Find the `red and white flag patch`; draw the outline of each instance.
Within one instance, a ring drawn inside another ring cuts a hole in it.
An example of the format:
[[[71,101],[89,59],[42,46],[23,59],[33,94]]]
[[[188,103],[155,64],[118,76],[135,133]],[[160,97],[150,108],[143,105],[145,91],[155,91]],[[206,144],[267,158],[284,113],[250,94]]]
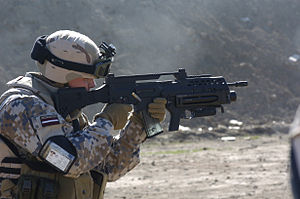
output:
[[[40,118],[41,124],[43,127],[53,125],[60,124],[59,120],[57,115],[49,115],[47,116],[41,116]]]

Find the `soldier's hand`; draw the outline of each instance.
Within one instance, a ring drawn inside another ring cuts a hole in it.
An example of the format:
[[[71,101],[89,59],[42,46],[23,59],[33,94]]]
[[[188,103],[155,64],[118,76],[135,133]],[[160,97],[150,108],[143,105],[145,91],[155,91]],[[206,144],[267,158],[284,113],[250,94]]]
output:
[[[128,120],[128,117],[130,113],[132,110],[132,106],[127,104],[106,104],[103,108],[101,112],[95,115],[95,119],[99,117],[101,117],[110,121],[113,125],[114,126],[114,130],[118,130],[124,128]]]
[[[148,111],[151,116],[152,117],[158,119],[161,123],[165,118],[166,114],[166,110],[165,106],[167,102],[168,101],[164,98],[155,98],[152,103],[151,102],[148,106]],[[141,113],[138,113],[134,112],[132,118],[131,116],[130,120],[140,124],[143,125],[144,125],[143,119],[142,118]]]
[[[166,110],[165,106],[167,102],[168,101],[164,98],[155,98],[152,103],[151,102],[148,106],[148,112],[150,113],[151,117],[158,119],[161,123],[165,118],[166,114]]]

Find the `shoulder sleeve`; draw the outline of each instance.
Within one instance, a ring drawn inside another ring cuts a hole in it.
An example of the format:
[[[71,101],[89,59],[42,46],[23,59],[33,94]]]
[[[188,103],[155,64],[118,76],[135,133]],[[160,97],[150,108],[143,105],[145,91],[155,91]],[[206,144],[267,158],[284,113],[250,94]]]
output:
[[[28,96],[16,95],[14,96],[10,96],[4,103],[0,111],[1,129],[0,133],[25,151],[36,157],[47,139],[53,136],[63,135],[70,141],[75,148],[77,153],[77,159],[66,176],[75,177],[90,170],[100,164],[105,158],[111,149],[113,138],[110,134],[113,125],[108,121],[101,118],[81,131],[73,132],[72,126],[63,119],[56,111],[53,106],[47,104],[40,99],[34,96]]]
[[[20,147],[26,151],[36,156],[41,148],[43,143],[47,137],[47,135],[43,134],[43,124],[41,120],[43,116],[48,117],[52,116],[55,120],[55,124],[58,124],[61,128],[62,124],[62,118],[57,114],[55,110],[51,109],[49,105],[43,102],[36,97],[32,97],[24,96],[16,94],[9,97],[2,103],[4,103],[0,112],[1,128],[1,134]],[[58,134],[63,134],[61,130],[55,133]]]
[[[105,160],[100,163],[94,170],[106,173],[108,176],[108,181],[114,181],[118,179],[134,168],[140,161],[139,155],[140,151],[140,145],[146,138],[146,134],[143,127],[140,125],[130,121],[124,129],[120,131],[119,135],[114,137],[111,147],[112,148],[110,152],[107,156]]]

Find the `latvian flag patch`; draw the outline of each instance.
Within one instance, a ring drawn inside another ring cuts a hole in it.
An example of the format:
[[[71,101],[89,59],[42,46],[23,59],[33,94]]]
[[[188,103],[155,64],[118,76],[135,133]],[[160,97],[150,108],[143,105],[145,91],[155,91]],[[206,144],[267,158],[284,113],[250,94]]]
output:
[[[43,127],[53,125],[59,124],[60,123],[58,118],[57,115],[50,115],[46,116],[41,116],[40,118],[41,124]]]

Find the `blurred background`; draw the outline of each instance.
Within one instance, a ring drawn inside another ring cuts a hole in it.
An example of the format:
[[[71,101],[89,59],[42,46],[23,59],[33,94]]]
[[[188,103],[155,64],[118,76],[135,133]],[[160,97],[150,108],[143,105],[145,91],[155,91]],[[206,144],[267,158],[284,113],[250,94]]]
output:
[[[300,100],[300,87],[298,82],[300,77],[300,0],[232,0],[228,1],[218,0],[121,0],[108,1],[102,0],[54,0],[50,1],[36,0],[19,1],[15,0],[0,0],[0,92],[6,89],[5,83],[10,80],[29,71],[36,71],[35,63],[30,59],[30,51],[37,36],[48,34],[61,29],[68,29],[81,32],[99,44],[104,41],[114,44],[118,51],[111,71],[117,75],[125,75],[175,71],[179,68],[185,68],[188,74],[203,74],[222,75],[229,82],[244,80],[249,81],[249,86],[245,88],[237,88],[238,100],[230,105],[226,105],[224,115],[219,112],[216,117],[201,118],[182,122],[184,126],[197,127],[202,125],[217,128],[222,124],[227,125],[229,121],[236,120],[248,125],[266,126],[267,131],[275,126],[287,132],[287,125],[292,121]],[[88,108],[89,117],[101,108]],[[100,80],[97,85],[102,85]]]

